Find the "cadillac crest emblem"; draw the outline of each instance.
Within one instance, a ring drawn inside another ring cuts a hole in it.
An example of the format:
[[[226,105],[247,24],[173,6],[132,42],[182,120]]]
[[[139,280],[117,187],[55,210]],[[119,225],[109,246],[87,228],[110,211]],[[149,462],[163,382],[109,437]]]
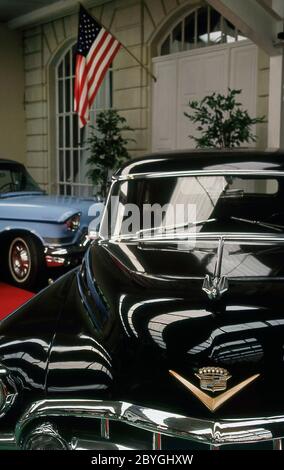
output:
[[[232,377],[227,370],[219,367],[204,367],[199,370],[197,374],[195,374],[200,380],[200,388],[207,391],[214,392],[218,392],[223,391],[227,389],[227,381]]]
[[[256,374],[244,380],[226,391],[227,382],[231,376],[227,370],[219,367],[205,367],[200,369],[196,375],[200,380],[200,388],[197,387],[187,379],[171,369],[169,373],[197,398],[201,402],[213,413],[225,403],[258,378],[260,374]],[[202,390],[210,391],[211,393],[224,391],[216,397],[213,397]]]

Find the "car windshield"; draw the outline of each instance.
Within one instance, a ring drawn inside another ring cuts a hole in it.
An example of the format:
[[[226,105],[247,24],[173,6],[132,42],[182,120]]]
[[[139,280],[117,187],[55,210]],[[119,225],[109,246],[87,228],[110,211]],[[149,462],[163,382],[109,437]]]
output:
[[[250,232],[279,234],[284,232],[284,212],[283,203],[284,179],[280,176],[258,176],[243,174],[224,175],[176,176],[155,177],[118,181],[113,184],[100,231],[102,238],[123,237],[150,237],[158,235],[167,235],[171,236],[176,233],[197,233],[204,232],[239,233]]]
[[[0,196],[4,196],[9,193],[26,192],[43,192],[27,171],[22,165],[8,164],[5,165],[1,164],[0,167]]]

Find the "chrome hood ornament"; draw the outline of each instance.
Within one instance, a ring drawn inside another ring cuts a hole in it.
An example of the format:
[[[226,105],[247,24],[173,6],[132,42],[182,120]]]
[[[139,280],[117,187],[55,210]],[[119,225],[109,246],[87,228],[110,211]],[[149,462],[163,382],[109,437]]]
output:
[[[206,275],[203,283],[202,290],[208,295],[209,299],[214,300],[219,298],[229,289],[228,281],[227,277],[221,275],[222,260],[223,257],[224,239],[220,237],[217,254],[217,258],[216,262],[213,276]]]
[[[227,370],[219,367],[205,367],[200,369],[196,375],[200,380],[200,388],[203,390],[210,391],[214,393],[216,392],[223,391],[227,389],[227,381],[232,377]]]
[[[209,299],[214,300],[220,298],[224,293],[228,291],[229,286],[228,283],[228,279],[224,276],[220,278],[218,277],[213,277],[209,275],[206,275],[206,276],[203,283],[202,290],[208,295]]]

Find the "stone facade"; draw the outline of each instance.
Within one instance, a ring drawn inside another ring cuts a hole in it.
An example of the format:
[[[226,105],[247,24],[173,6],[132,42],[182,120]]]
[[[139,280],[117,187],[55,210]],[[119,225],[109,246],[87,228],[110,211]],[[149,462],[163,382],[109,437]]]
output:
[[[0,49],[0,61],[1,65],[0,78],[0,158],[6,158],[16,160],[25,163],[26,140],[25,121],[24,98],[24,66],[23,61],[22,38],[21,32],[17,31],[12,31],[4,24],[0,24],[0,43],[2,46]]]
[[[25,87],[26,126],[27,132],[27,166],[37,181],[45,188],[52,189],[55,178],[55,146],[54,83],[54,66],[70,43],[76,40],[78,15],[74,14],[24,31]],[[97,19],[114,33],[123,44],[147,67],[151,68],[151,58],[157,54],[157,45],[161,37],[180,15],[189,9],[200,4],[198,0],[115,0],[101,5],[90,10]],[[114,76],[114,106],[127,119],[129,124],[135,131],[136,143],[130,143],[130,149],[133,156],[141,154],[151,150],[151,107],[152,79],[137,63],[126,50],[122,49],[117,56],[113,64]],[[269,66],[269,59],[260,51],[259,58],[258,113],[267,115]],[[260,145],[266,145],[267,133],[267,124],[263,124],[258,130]]]

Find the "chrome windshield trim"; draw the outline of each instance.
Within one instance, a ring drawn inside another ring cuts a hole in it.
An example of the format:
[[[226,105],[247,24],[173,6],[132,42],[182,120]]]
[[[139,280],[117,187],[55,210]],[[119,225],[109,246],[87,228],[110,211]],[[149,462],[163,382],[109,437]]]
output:
[[[135,243],[147,243],[152,242],[156,243],[183,242],[187,242],[190,240],[214,240],[219,241],[221,237],[225,241],[230,241],[245,242],[249,241],[256,242],[284,242],[284,231],[283,235],[275,234],[244,233],[228,233],[206,232],[200,233],[196,232],[192,233],[183,233],[167,234],[162,234],[151,236],[146,236],[138,237],[131,235],[114,236],[108,239],[102,239],[98,242],[101,244],[108,243],[122,243],[126,242]]]
[[[27,409],[20,419],[16,427],[15,435],[17,444],[21,448],[26,431],[32,427],[32,423],[43,418],[59,418],[70,417],[88,419],[95,419],[117,421],[154,433],[201,442],[205,444],[216,445],[253,443],[282,438],[284,434],[284,415],[267,417],[236,419],[232,420],[228,419],[219,420],[209,419],[200,419],[145,407],[125,402],[86,400],[80,399],[76,400],[64,399],[48,399],[36,402]],[[110,440],[111,438],[111,423],[110,425]]]
[[[284,171],[268,170],[251,170],[247,169],[239,170],[228,170],[201,170],[193,171],[187,170],[179,171],[157,172],[146,172],[136,173],[125,175],[121,175],[113,176],[112,179],[114,181],[128,181],[134,179],[144,179],[162,178],[171,177],[194,176],[215,176],[238,175],[267,176],[284,176]]]

